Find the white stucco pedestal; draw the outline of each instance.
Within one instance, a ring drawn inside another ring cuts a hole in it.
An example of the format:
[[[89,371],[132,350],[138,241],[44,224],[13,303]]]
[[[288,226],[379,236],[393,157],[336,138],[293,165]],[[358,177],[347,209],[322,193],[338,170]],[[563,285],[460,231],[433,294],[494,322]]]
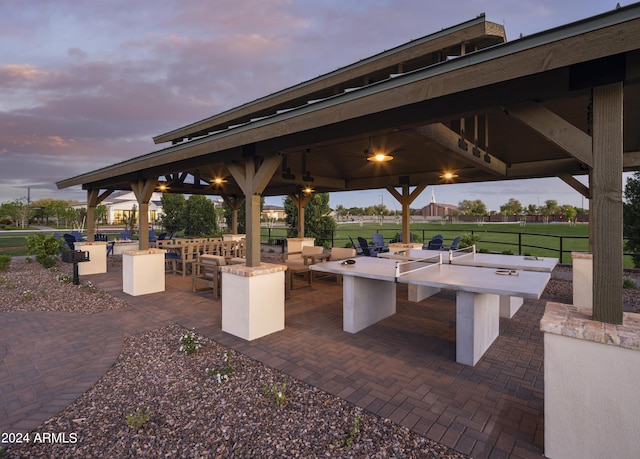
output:
[[[249,341],[284,329],[285,323],[285,275],[286,265],[263,263],[258,267],[248,267],[244,265],[229,265],[219,267],[222,274],[222,331]]]
[[[573,305],[589,308],[593,308],[593,255],[589,253],[572,252],[573,292]]]
[[[78,274],[81,275],[102,274],[107,272],[107,242],[76,242],[74,246],[76,250],[80,250],[89,253],[89,261],[78,263]]]
[[[129,251],[123,253],[123,265],[122,269],[123,277],[123,292],[135,296],[153,293],[162,292],[165,290],[165,250],[152,248],[147,250]]]
[[[623,325],[613,325],[591,320],[591,308],[548,302],[540,325],[544,335],[544,424],[545,456],[549,458],[636,458],[640,449],[640,354],[640,314],[624,313]]]

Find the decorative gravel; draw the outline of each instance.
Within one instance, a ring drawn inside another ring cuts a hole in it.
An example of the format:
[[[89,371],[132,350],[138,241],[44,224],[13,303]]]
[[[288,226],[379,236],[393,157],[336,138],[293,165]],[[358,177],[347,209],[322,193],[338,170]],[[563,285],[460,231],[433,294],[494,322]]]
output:
[[[11,265],[10,270],[6,272],[0,272],[0,312],[17,311],[59,311],[89,314],[109,310],[114,310],[129,307],[127,303],[96,288],[89,282],[82,281],[80,285],[72,285],[73,269],[71,264],[59,263],[55,268],[45,269],[36,262],[28,262],[24,259],[13,259]],[[117,259],[110,263],[121,263]]]
[[[452,458],[467,457],[383,418],[379,417],[203,337],[198,337],[200,347],[192,356],[180,349],[182,338],[189,330],[174,325],[126,338],[123,350],[111,369],[93,387],[65,409],[38,428],[37,433],[74,433],[75,441],[68,443],[12,445],[5,453],[6,458],[132,457],[211,458]],[[42,269],[38,264],[13,261],[10,272],[0,274],[0,311],[46,310],[88,313],[127,307],[126,303],[85,284],[78,286],[58,281],[60,272]],[[544,293],[552,299],[571,299],[570,268],[558,267]],[[625,303],[640,312],[639,289],[625,290]],[[148,408],[148,419],[139,428],[126,418],[139,409],[143,415]],[[279,406],[274,395],[283,392],[283,403]],[[25,291],[34,292],[28,300]],[[629,275],[638,280],[637,271]]]
[[[466,457],[397,425],[272,369],[203,337],[199,338],[200,349],[191,356],[180,350],[181,338],[188,330],[175,325],[127,338],[121,355],[101,380],[66,409],[40,427],[37,432],[76,432],[77,442],[68,444],[26,444],[12,446],[8,451],[8,458],[116,457],[227,458],[383,458],[387,457],[434,458]],[[139,410],[149,412],[149,419],[139,428],[129,426],[126,416]],[[218,380],[217,373],[225,374],[225,368],[231,368],[227,379]],[[279,406],[274,395],[283,391],[284,401]]]

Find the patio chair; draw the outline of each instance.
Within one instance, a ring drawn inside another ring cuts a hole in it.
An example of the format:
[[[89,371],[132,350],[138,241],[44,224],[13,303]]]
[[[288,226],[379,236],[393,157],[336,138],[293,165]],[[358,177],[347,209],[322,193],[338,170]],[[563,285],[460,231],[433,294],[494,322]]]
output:
[[[200,261],[192,263],[192,292],[198,292],[198,287],[203,285],[207,288],[212,289],[214,298],[219,298],[221,295],[221,279],[220,266],[224,266],[226,264],[223,256],[209,256],[200,259]]]
[[[150,231],[149,229],[148,238],[149,244],[151,247],[155,247],[156,246],[156,242],[158,239],[155,230],[151,229]]]
[[[452,250],[457,250],[458,248],[459,243],[461,239],[461,236],[458,236],[454,238],[450,246],[443,246],[443,249]]]
[[[182,274],[183,278],[187,274],[192,267],[192,263],[196,261],[198,255],[197,244],[192,243],[188,243],[181,246],[181,251],[178,257],[175,258],[175,273]]]
[[[437,235],[432,237],[427,246],[427,250],[441,250],[443,247],[443,239],[441,235]]]
[[[121,231],[120,232],[120,239],[123,240],[132,240],[132,232],[128,230],[123,230]]]
[[[70,250],[75,250],[74,245],[76,241],[75,237],[72,235],[67,233],[63,235],[63,237]]]
[[[359,244],[361,249],[362,249],[362,254],[365,256],[373,256],[373,257],[377,256],[377,252],[374,248],[369,246],[367,240],[361,237],[358,237]]]
[[[373,236],[374,250],[379,253],[389,252],[389,247],[385,245],[384,241],[384,237],[382,234],[378,233],[374,233]]]
[[[72,231],[70,234],[73,236],[76,242],[81,242],[83,241],[83,237],[81,233],[78,231]]]
[[[356,255],[361,255],[363,254],[361,249],[360,247],[356,245],[351,236],[349,236],[349,239],[354,250],[356,250]]]

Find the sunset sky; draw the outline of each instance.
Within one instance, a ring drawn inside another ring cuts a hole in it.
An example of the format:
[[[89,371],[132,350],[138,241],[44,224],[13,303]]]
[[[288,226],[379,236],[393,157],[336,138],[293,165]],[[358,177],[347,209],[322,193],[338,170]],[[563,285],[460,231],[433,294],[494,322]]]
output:
[[[86,200],[86,193],[79,188],[57,191],[54,182],[162,148],[153,144],[151,137],[310,79],[378,53],[486,13],[488,19],[505,25],[508,39],[515,39],[615,9],[616,1],[554,0],[454,0],[439,2],[424,0],[145,0],[1,0],[0,9],[0,203],[26,197],[29,186],[31,200],[46,198]],[[513,196],[524,205],[543,203],[547,198],[581,207],[581,196],[558,178],[501,183],[429,186],[411,207],[420,207],[428,203],[433,189],[437,201],[455,205],[463,199],[482,199],[489,209],[497,209]],[[329,205],[362,206],[384,202],[389,209],[401,208],[387,191],[333,193]],[[282,204],[282,198],[268,198],[268,204]]]

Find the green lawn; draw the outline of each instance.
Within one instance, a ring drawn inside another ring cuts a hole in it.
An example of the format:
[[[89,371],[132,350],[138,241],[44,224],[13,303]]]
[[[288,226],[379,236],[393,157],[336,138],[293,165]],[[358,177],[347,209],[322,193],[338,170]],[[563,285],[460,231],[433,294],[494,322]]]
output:
[[[411,223],[411,231],[414,241],[421,242],[427,241],[436,234],[443,234],[446,244],[450,243],[456,236],[468,233],[478,236],[477,249],[495,252],[509,251],[514,254],[524,254],[560,258],[560,249],[562,249],[562,263],[571,263],[571,251],[588,252],[589,224],[580,224],[573,226],[566,224],[528,224],[524,227],[517,224],[485,224],[481,226],[473,223]],[[356,222],[339,224],[330,245],[343,246],[349,244],[349,235],[356,241],[357,236],[363,236],[371,243],[373,233],[378,232],[384,235],[385,242],[397,237],[401,231],[400,223],[362,223]],[[271,238],[286,237],[286,228],[278,227],[271,229]],[[624,265],[627,269],[633,267],[631,258],[625,256]],[[262,228],[262,240],[267,243],[268,235],[268,228]]]

